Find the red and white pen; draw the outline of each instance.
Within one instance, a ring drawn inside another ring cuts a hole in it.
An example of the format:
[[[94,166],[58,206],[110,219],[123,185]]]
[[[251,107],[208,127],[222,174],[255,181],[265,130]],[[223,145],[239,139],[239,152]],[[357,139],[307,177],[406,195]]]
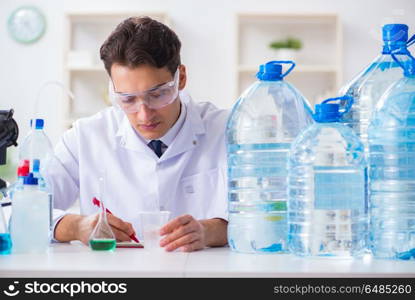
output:
[[[99,200],[95,197],[92,200],[93,204],[96,206],[101,207],[101,204]],[[131,239],[137,243],[139,243],[139,241],[134,234],[133,234],[129,236]],[[106,208],[106,212],[110,214],[112,214],[112,212]]]

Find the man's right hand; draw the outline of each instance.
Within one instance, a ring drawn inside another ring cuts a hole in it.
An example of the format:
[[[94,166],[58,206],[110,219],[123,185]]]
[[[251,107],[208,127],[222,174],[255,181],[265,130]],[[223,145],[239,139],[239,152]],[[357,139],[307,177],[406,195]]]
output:
[[[92,215],[88,216],[83,216],[72,214],[70,214],[63,217],[60,221],[55,228],[55,239],[62,242],[66,242],[74,240],[79,240],[86,245],[88,245],[89,239],[91,234],[97,223],[99,218],[99,214]],[[115,236],[117,241],[129,241],[131,240],[129,236],[136,233],[135,232],[131,224],[132,223],[125,222],[119,218],[111,214],[107,214],[107,219],[110,226]]]

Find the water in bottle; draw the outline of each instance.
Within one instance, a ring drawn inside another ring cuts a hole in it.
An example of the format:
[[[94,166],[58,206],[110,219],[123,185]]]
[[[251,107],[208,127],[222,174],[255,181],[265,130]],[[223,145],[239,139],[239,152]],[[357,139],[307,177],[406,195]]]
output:
[[[273,61],[260,66],[260,70],[257,74],[258,81],[253,84],[243,93],[233,109],[228,121],[227,128],[229,220],[228,229],[228,238],[231,249],[238,252],[255,253],[282,253],[287,251],[287,217],[286,213],[287,199],[286,181],[287,173],[287,156],[291,143],[300,131],[313,122],[309,105],[307,101],[295,87],[282,79],[294,68],[295,64],[290,61]],[[281,72],[284,64],[292,65],[285,73]]]
[[[367,246],[368,220],[367,216],[366,173],[366,164],[364,154],[364,147],[360,140],[351,128],[341,123],[340,103],[328,103],[335,101],[346,101],[350,104],[345,108],[349,110],[352,98],[347,96],[324,100],[321,104],[316,105],[315,123],[303,131],[293,143],[289,157],[288,192],[289,192],[288,211],[289,235],[288,240],[290,252],[300,256],[319,256],[341,258],[358,257],[364,254]]]
[[[368,151],[367,144],[367,130],[372,113],[381,97],[388,87],[397,80],[402,77],[402,72],[398,64],[391,57],[392,52],[396,54],[401,61],[405,61],[409,59],[409,53],[406,47],[413,43],[415,36],[408,40],[408,26],[404,24],[387,24],[382,27],[383,47],[381,54],[375,58],[372,62],[347,85],[339,92],[342,95],[346,94],[353,97],[354,103],[350,111],[342,117],[342,122],[350,126],[358,135],[365,146],[366,151]]]
[[[383,96],[370,124],[368,132],[369,136],[369,165],[371,226],[370,235],[371,249],[374,256],[378,258],[401,259],[415,259],[415,58],[403,64],[396,60],[404,70],[404,77],[396,82]]]

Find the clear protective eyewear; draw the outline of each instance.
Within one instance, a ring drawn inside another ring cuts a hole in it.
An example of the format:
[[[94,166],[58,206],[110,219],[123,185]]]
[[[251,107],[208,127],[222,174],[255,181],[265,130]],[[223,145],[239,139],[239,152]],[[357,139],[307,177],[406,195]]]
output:
[[[168,105],[174,101],[178,97],[179,67],[175,73],[174,78],[172,81],[156,86],[148,90],[142,92],[124,93],[116,92],[112,81],[110,81],[111,95],[121,109],[127,113],[135,113],[139,111],[142,103],[151,109],[159,109]]]

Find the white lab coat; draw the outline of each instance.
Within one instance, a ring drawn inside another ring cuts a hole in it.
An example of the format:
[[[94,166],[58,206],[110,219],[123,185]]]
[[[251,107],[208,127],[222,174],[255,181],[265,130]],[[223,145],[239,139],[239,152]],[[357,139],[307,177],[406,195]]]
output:
[[[88,215],[99,212],[92,202],[92,197],[98,197],[99,189],[98,177],[106,173],[106,187],[104,193],[104,200],[108,209],[115,215],[126,221],[131,222],[140,236],[137,216],[139,211],[157,210],[161,207],[171,212],[171,218],[188,213],[197,219],[218,218],[227,219],[227,195],[225,129],[229,111],[219,109],[209,103],[194,103],[188,94],[180,92],[181,101],[188,107],[183,125],[172,143],[160,158],[139,138],[122,111],[114,107],[108,108],[90,117],[78,120],[74,123],[73,127],[65,133],[55,149],[55,158],[46,176],[54,194],[54,208],[67,210],[79,196],[81,214]],[[60,216],[55,214],[55,224]]]

